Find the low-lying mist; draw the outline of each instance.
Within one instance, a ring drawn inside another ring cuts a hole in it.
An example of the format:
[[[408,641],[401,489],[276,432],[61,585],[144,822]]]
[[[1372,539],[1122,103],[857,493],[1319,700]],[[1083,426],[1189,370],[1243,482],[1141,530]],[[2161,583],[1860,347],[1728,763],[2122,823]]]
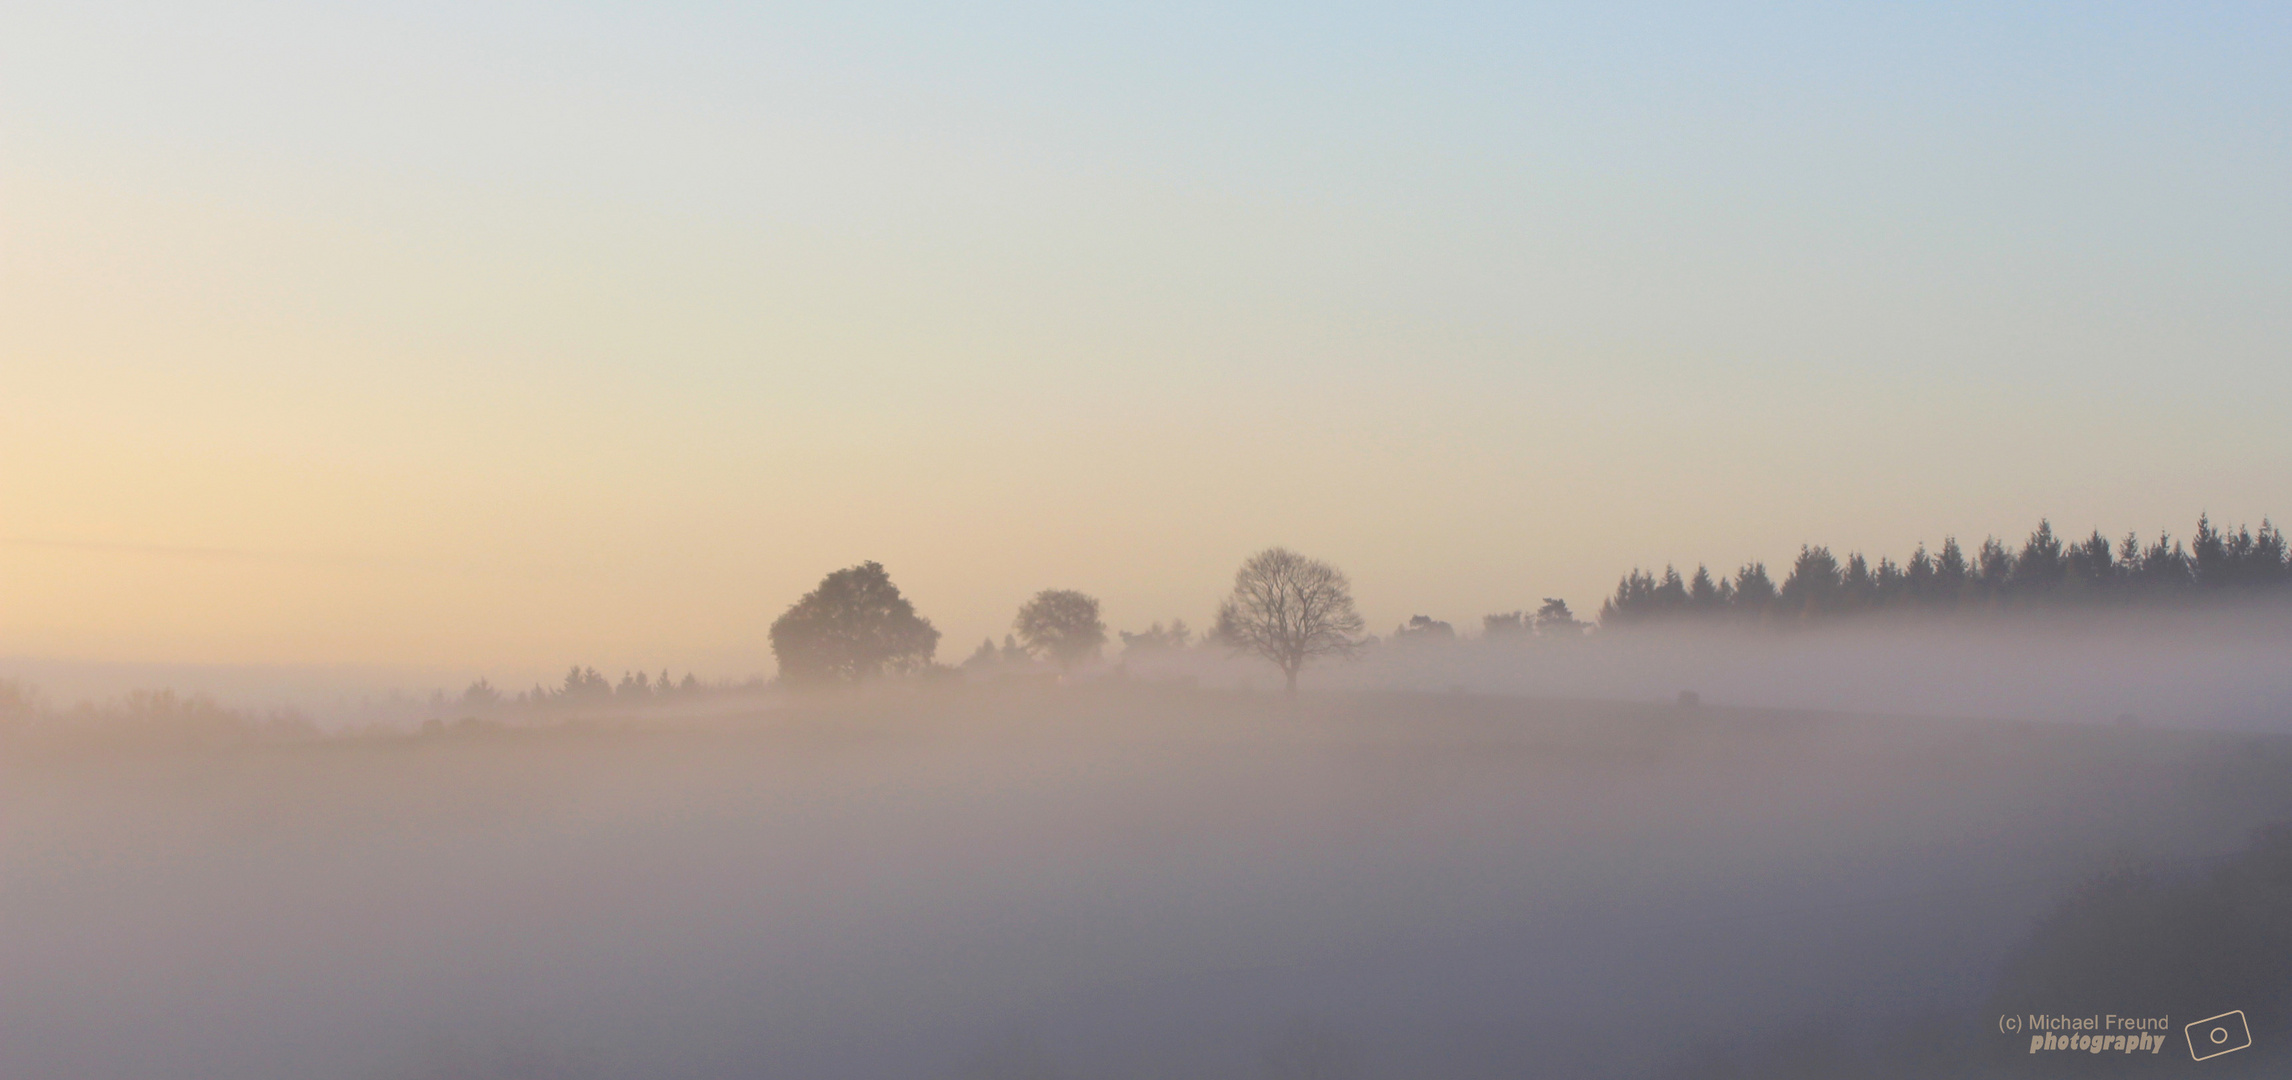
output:
[[[1997,1030],[2004,1011],[2088,1008],[2062,988],[2088,938],[2226,932],[2219,918],[2175,927],[2165,900],[2122,928],[2093,883],[2133,881],[2200,912],[2222,866],[2254,866],[2253,829],[2292,817],[2292,738],[2247,732],[1761,711],[1736,702],[1802,704],[1860,690],[1851,671],[1780,686],[1779,669],[1682,643],[1675,657],[1636,668],[1557,653],[1509,669],[1570,694],[1703,692],[1700,707],[1330,688],[1298,697],[1184,686],[1174,671],[1062,686],[1031,679],[929,682],[830,699],[772,699],[714,719],[580,718],[523,728],[477,723],[425,734],[162,747],[12,735],[0,746],[0,1075],[48,1077],[1298,1077],[2027,1075],[2061,1065]],[[2237,1007],[2254,1016],[2254,1064],[2282,1061],[2284,986],[2189,946],[2121,977],[2105,1011],[2195,1019]],[[1438,683],[1498,680],[1482,646],[1317,671],[1320,685],[1374,681],[1377,663]],[[1964,679],[1971,654],[1909,653],[1891,678]],[[2084,1059],[2079,1068],[2161,1068],[2167,1057]],[[2037,685],[2070,685],[2074,641]],[[1991,693],[2014,693],[2001,660],[1977,671]]]
[[[1949,717],[2120,723],[2292,733],[2292,605],[2269,603],[2161,611],[2024,612],[1981,618],[1954,616],[1853,618],[1771,626],[1684,623],[1516,636],[1388,635],[1349,661],[1322,662],[1307,673],[1307,686],[1346,691],[1426,691],[1669,703],[1686,693],[1703,702],[1741,707]],[[377,668],[162,667],[0,659],[0,677],[53,713],[121,711],[140,694],[169,692],[257,718],[299,718],[324,731],[417,730],[426,722],[452,723],[470,718],[521,726],[576,718],[676,717],[766,708],[784,696],[761,678],[703,679],[574,666],[571,674],[528,689],[511,674],[419,672]],[[1273,690],[1282,685],[1278,670],[1205,639],[1171,646],[1137,633],[1131,645],[1070,671],[1031,657],[989,656],[926,671],[925,682],[980,684],[1040,682],[1182,685],[1208,689]]]
[[[1784,628],[1678,625],[1507,639],[1393,635],[1350,663],[1332,664],[1314,673],[1313,684],[1355,690],[1447,691],[1651,702],[1676,700],[1684,692],[1702,701],[1747,707],[1913,715],[2149,724],[2292,732],[2292,609],[2270,605],[2194,612],[2083,615],[2025,614],[1995,619],[1907,618],[1852,620]],[[1278,688],[1278,674],[1209,646],[1139,653],[1121,667],[1130,677],[1186,679],[1203,686]]]
[[[1512,644],[1493,640],[1430,646],[1401,641],[1354,667],[1331,669],[1333,680],[1343,685],[1646,700],[1669,699],[1684,691],[1710,701],[1758,707],[1946,716],[2120,722],[2292,732],[2292,612],[2275,605],[2247,610],[2102,616],[2032,615],[1985,621],[1955,619],[1857,620],[1785,630],[1649,626],[1573,640]]]

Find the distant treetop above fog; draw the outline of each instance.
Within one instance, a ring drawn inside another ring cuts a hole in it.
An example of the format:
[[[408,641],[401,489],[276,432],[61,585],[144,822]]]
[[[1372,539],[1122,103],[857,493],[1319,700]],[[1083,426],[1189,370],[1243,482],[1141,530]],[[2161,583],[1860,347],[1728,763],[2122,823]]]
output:
[[[772,624],[769,634],[783,681],[795,684],[853,683],[872,679],[887,673],[913,673],[930,665],[940,633],[902,596],[881,564],[872,561],[828,574],[817,588],[796,602]]]
[[[1396,627],[1390,639],[1396,642],[1423,641],[1427,643],[1442,644],[1454,642],[1457,636],[1451,624],[1422,615],[1414,615],[1408,622]]]
[[[1013,626],[1018,639],[1030,653],[1044,657],[1065,670],[1096,659],[1107,639],[1106,628],[1099,615],[1100,605],[1097,599],[1075,590],[1044,589],[1019,608]]]
[[[1773,584],[1763,563],[1747,563],[1730,579],[1699,567],[1686,579],[1670,566],[1661,575],[1635,568],[1601,607],[1602,627],[1694,620],[1767,621],[1819,618],[1883,611],[1949,611],[2182,604],[2233,597],[2292,597],[2292,570],[2283,533],[2265,519],[2259,529],[2220,530],[2202,516],[2187,546],[2163,533],[2147,545],[2130,533],[2113,545],[2098,529],[2082,541],[2063,542],[2043,520],[2016,552],[1993,536],[1968,553],[1951,537],[1933,554],[1922,545],[1902,564],[1882,555],[1874,566],[1861,553],[1850,553],[1842,563],[1826,546],[1804,546],[1779,588]]]

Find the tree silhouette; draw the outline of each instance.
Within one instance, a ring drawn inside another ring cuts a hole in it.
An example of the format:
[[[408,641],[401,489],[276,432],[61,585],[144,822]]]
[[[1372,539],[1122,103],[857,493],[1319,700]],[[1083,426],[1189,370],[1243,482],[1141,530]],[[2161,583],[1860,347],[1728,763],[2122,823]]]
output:
[[[28,721],[41,709],[41,702],[36,690],[14,679],[0,679],[0,730]]]
[[[1531,635],[1533,627],[1532,616],[1521,609],[1510,612],[1490,614],[1483,617],[1482,639],[1490,641],[1527,639]]]
[[[1943,604],[1956,604],[1966,595],[1971,579],[1971,571],[1962,549],[1954,536],[1946,536],[1941,551],[1935,561],[1936,602]]]
[[[1270,661],[1283,671],[1287,692],[1295,693],[1300,670],[1314,657],[1350,655],[1359,648],[1363,621],[1356,611],[1345,574],[1330,565],[1275,546],[1250,557],[1237,572],[1232,593],[1219,607],[1214,637],[1238,653],[1253,654]]]
[[[1996,537],[1987,537],[1977,550],[1975,558],[1976,582],[1984,598],[1994,600],[2004,595],[2010,588],[2013,572],[2014,557]]]
[[[600,673],[593,668],[576,665],[570,668],[558,696],[569,698],[601,698],[610,697],[612,689],[611,683]]]
[[[1421,615],[1416,615],[1407,623],[1396,627],[1391,639],[1396,642],[1415,642],[1425,644],[1449,644],[1457,640],[1452,624]]]
[[[2209,521],[2209,515],[2201,514],[2196,531],[2190,542],[2189,549],[2193,563],[2195,579],[2200,586],[2217,588],[2227,583],[2231,561],[2222,534],[2213,528]]]
[[[1099,601],[1078,591],[1047,589],[1040,592],[1019,609],[1013,625],[1019,639],[1031,652],[1051,660],[1064,670],[1097,657],[1107,638],[1106,629],[1099,616]]]
[[[1538,636],[1574,639],[1582,636],[1588,624],[1576,619],[1564,599],[1547,597],[1533,617]]]
[[[1848,551],[1843,561],[1824,546],[1804,545],[1779,590],[1769,581],[1762,564],[1745,564],[1732,583],[1714,578],[1701,566],[1687,583],[1669,566],[1662,575],[1634,567],[1600,609],[1600,624],[1612,628],[1679,619],[1788,623],[1885,612],[1922,611],[1945,613],[1986,610],[2240,602],[2257,597],[2292,599],[2292,553],[2282,532],[2265,518],[2259,528],[2219,528],[2204,516],[2187,548],[2163,532],[2148,546],[2132,533],[2114,545],[2097,529],[2082,540],[2065,541],[2042,519],[2016,552],[1996,537],[1986,538],[1970,556],[1953,537],[1946,537],[1937,554],[1920,544],[1905,564]]]
[[[462,694],[461,701],[465,708],[490,708],[500,705],[503,695],[485,679],[480,678],[469,685]]]
[[[964,669],[981,670],[992,667],[998,663],[999,659],[996,648],[991,638],[982,638],[980,645],[961,665]]]
[[[2086,540],[2070,546],[2066,551],[2063,565],[2066,582],[2088,599],[2104,594],[2115,587],[2120,571],[2110,541],[2096,528]]]
[[[1738,609],[1755,617],[1763,615],[1776,601],[1777,593],[1763,562],[1754,562],[1745,565],[1739,569],[1735,584],[1735,604]]]
[[[873,561],[827,574],[818,587],[791,606],[772,624],[769,635],[783,680],[796,685],[863,682],[887,673],[911,673],[928,666],[940,634],[927,619],[919,617],[879,564]]]
[[[2012,566],[2012,591],[2018,599],[2031,599],[2052,591],[2064,581],[2068,574],[2068,561],[2062,544],[2054,534],[2049,521],[2041,519],[2037,528],[2032,532]]]
[[[1155,622],[1145,631],[1135,633],[1124,631],[1119,635],[1123,643],[1125,657],[1134,653],[1142,656],[1150,653],[1182,650],[1192,641],[1192,632],[1183,619],[1173,619],[1166,629],[1160,621]]]
[[[1791,614],[1803,616],[1827,613],[1835,609],[1842,583],[1841,567],[1826,546],[1802,547],[1801,552],[1779,591],[1779,598]]]
[[[1699,564],[1687,587],[1688,604],[1699,613],[1715,610],[1722,601],[1719,587],[1706,567]]]

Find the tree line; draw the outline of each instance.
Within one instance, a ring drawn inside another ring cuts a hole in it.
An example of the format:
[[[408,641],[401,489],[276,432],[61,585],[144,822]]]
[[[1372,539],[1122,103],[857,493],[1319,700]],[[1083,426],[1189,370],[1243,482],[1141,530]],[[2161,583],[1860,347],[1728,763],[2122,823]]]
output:
[[[23,735],[146,747],[188,747],[305,741],[322,737],[319,727],[307,717],[289,708],[260,712],[229,708],[204,695],[181,695],[171,690],[138,690],[102,703],[83,701],[68,708],[57,707],[29,685],[14,679],[0,678],[0,736]]]
[[[830,573],[772,623],[770,638],[783,682],[796,688],[859,684],[891,675],[927,675],[953,671],[933,663],[940,633],[898,590],[881,564],[872,561]],[[1205,642],[1273,663],[1294,693],[1302,670],[1315,659],[1351,655],[1366,643],[1347,577],[1331,565],[1276,546],[1257,553],[1243,562]],[[977,669],[1013,662],[1045,660],[1065,672],[1098,659],[1108,638],[1097,599],[1072,589],[1044,589],[1021,606],[1001,649],[985,639],[964,666]],[[1180,620],[1165,628],[1159,622],[1142,634],[1123,634],[1126,652],[1186,648],[1192,633]]]
[[[635,704],[697,700],[734,693],[750,692],[762,688],[759,679],[743,683],[705,682],[689,671],[677,681],[665,667],[656,677],[642,671],[624,672],[617,682],[592,667],[574,664],[556,687],[535,684],[530,690],[507,696],[482,677],[468,686],[456,702],[433,701],[433,707],[455,704],[466,710],[505,707],[600,704],[604,703]]]
[[[1719,577],[1700,564],[1691,576],[1634,568],[1600,608],[1597,630],[1674,622],[1782,623],[1871,613],[2060,610],[2186,605],[2244,598],[2292,599],[2292,552],[2278,527],[2220,529],[2202,515],[2186,544],[2163,532],[2146,544],[2132,533],[2113,543],[2097,530],[2083,540],[2063,541],[2043,519],[2017,550],[1991,536],[1968,554],[1952,536],[1931,554],[1922,543],[1903,563],[1805,544],[1779,586],[1760,561]],[[1292,692],[1313,660],[1353,656],[1377,641],[1365,634],[1345,575],[1331,565],[1276,546],[1244,560],[1210,630],[1197,636],[1181,619],[1120,636],[1126,658],[1211,647],[1273,663]],[[880,563],[867,562],[830,573],[771,624],[770,639],[784,685],[794,688],[863,683],[889,676],[952,676],[959,670],[934,662],[941,633],[900,592]],[[434,692],[428,705],[432,715],[605,705],[634,706],[757,693],[766,682],[703,682],[693,675],[626,673],[616,682],[592,667],[574,665],[560,683],[508,695],[481,678],[456,697]],[[84,704],[69,713],[48,708],[21,685],[0,680],[0,732],[36,723],[87,729],[193,728],[274,736],[313,730],[299,715],[252,717],[220,708],[207,699],[143,693],[102,709]],[[1001,646],[984,639],[961,667],[976,672],[1048,662],[1064,673],[1097,661],[1109,640],[1098,600],[1078,591],[1046,588],[1021,606]],[[1563,600],[1547,597],[1540,608],[1487,615],[1480,638],[1490,643],[1581,639],[1596,625],[1577,619]],[[1396,646],[1443,645],[1460,640],[1451,624],[1420,615],[1396,628],[1390,640]]]
[[[1883,556],[1873,563],[1857,551],[1840,561],[1827,546],[1804,546],[1778,586],[1763,563],[1746,563],[1730,578],[1700,565],[1687,578],[1668,565],[1661,575],[1637,567],[1625,576],[1600,610],[1602,628],[1680,621],[1774,621],[1820,619],[1878,612],[1948,612],[2182,605],[2250,597],[2292,598],[2292,565],[2283,533],[2265,519],[2259,529],[2220,529],[2203,516],[2186,545],[2163,532],[2147,544],[2131,533],[2114,543],[2097,530],[2083,540],[2063,541],[2043,519],[2017,550],[1992,536],[1968,553],[1953,536],[1935,553],[1922,545],[1903,563]]]

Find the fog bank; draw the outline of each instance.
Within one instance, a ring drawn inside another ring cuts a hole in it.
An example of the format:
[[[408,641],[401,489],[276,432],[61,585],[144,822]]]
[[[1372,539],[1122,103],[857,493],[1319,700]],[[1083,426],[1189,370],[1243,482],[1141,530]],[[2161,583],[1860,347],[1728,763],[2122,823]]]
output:
[[[1807,1028],[1888,1040],[1937,1022],[1961,1042],[2037,916],[2097,869],[2133,858],[2174,866],[2236,850],[2252,826],[2292,815],[2292,744],[2267,736],[1514,701],[1450,694],[1309,694],[1302,699],[1136,686],[890,692],[703,724],[509,730],[174,754],[2,743],[0,1073],[25,1080],[70,1077],[1135,1077],[1689,1075],[1710,1048]]]
[[[1564,639],[1463,639],[1445,643],[1390,638],[1353,663],[1331,663],[1308,675],[1309,684],[1353,689],[1451,691],[1652,702],[1672,701],[1689,691],[1705,702],[1764,708],[2074,722],[2117,722],[2283,732],[2292,729],[2292,618],[2276,608],[2084,618],[1843,620],[1813,628],[1638,627]],[[1210,685],[1277,686],[1262,668],[1204,649],[1181,660],[1165,656],[1131,666],[1139,674],[1182,672]]]

